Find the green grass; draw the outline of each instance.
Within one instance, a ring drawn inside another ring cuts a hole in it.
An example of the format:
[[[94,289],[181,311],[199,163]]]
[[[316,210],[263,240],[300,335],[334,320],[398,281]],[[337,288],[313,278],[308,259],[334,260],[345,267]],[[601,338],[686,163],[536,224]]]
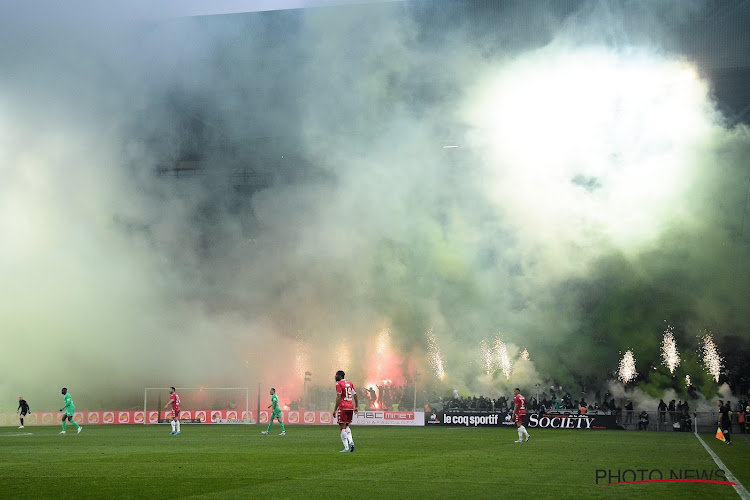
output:
[[[336,427],[287,426],[288,435],[278,437],[279,427],[275,424],[270,436],[260,435],[260,426],[222,425],[182,425],[182,436],[171,436],[166,425],[132,426],[88,426],[77,436],[71,426],[67,435],[58,435],[59,427],[0,428],[0,499],[127,498],[335,498],[346,496],[365,498],[497,498],[511,494],[526,497],[537,495],[554,498],[738,498],[732,486],[691,483],[663,483],[612,485],[596,484],[596,469],[696,470],[716,470],[716,465],[693,434],[685,433],[609,431],[534,430],[530,444],[513,444],[517,436],[514,429],[353,427],[357,448],[354,454],[337,453],[342,447]],[[703,438],[745,487],[750,486],[750,435],[735,435],[732,448],[705,434]]]

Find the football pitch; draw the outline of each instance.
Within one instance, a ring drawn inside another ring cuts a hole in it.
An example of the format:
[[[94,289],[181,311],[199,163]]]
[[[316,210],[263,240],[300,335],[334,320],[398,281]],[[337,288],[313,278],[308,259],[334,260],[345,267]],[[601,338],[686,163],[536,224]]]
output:
[[[86,426],[78,436],[70,425],[66,435],[59,435],[59,427],[0,428],[0,499],[89,498],[329,498],[491,498],[541,495],[545,498],[740,498],[731,485],[693,482],[630,483],[634,480],[668,478],[726,480],[716,475],[717,465],[692,433],[617,431],[533,430],[531,442],[517,445],[515,428],[435,428],[353,427],[356,453],[338,453],[342,446],[336,426],[287,426],[287,436],[279,436],[280,428],[275,424],[270,435],[259,434],[265,427],[253,425],[183,425],[180,436],[171,436],[169,425]],[[709,434],[702,438],[746,488],[750,485],[750,435],[735,434],[733,446],[726,446]]]

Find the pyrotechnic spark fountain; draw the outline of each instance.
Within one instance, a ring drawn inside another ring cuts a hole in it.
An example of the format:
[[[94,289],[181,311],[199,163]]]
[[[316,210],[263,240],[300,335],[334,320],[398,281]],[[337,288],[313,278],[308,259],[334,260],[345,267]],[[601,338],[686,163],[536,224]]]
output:
[[[480,347],[480,356],[483,367],[488,375],[492,374],[496,368],[496,359],[494,354],[491,348],[488,343],[482,339]]]
[[[674,336],[672,326],[668,326],[664,332],[664,336],[662,342],[661,347],[663,363],[670,371],[672,374],[678,365],[679,366],[681,361]]]
[[[520,356],[520,358],[526,361],[529,361],[530,359],[529,353],[527,349],[525,348],[521,351]]]
[[[432,370],[438,379],[443,380],[445,376],[444,363],[444,359],[442,355],[435,335],[432,329],[429,329],[427,333],[428,349],[428,358]]]
[[[508,380],[512,371],[512,363],[509,356],[506,345],[500,338],[497,338],[495,342],[495,353],[497,361],[502,371],[506,377]]]
[[[686,387],[689,388],[692,386],[690,375],[686,375],[685,378]]]
[[[638,374],[636,370],[636,361],[633,354],[631,350],[627,350],[625,354],[619,363],[618,378],[625,384],[634,379]]]
[[[702,359],[706,369],[713,377],[716,382],[718,382],[720,373],[723,366],[723,358],[721,357],[710,333],[706,333],[702,338]]]

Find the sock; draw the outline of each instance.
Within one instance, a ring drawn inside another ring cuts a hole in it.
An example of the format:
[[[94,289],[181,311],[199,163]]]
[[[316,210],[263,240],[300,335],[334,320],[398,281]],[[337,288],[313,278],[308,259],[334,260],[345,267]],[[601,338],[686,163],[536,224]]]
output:
[[[341,432],[340,436],[343,444],[344,444],[345,449],[349,449],[347,434],[345,429],[342,429]]]
[[[353,441],[351,429],[348,426],[346,429],[347,438],[349,443],[353,445]]]
[[[271,429],[273,424],[273,418],[269,423],[268,428],[267,426],[267,431],[265,432],[270,432]]]
[[[180,432],[180,422],[178,419],[176,422],[176,431],[179,432]]]
[[[527,436],[529,435],[525,427],[525,426],[522,425],[519,429],[523,435]]]
[[[176,432],[176,423],[173,419],[170,423],[171,423],[172,431],[172,432]]]
[[[518,427],[517,432],[518,430],[518,434],[519,440],[523,440],[522,439],[523,434],[522,427]]]
[[[25,418],[21,417],[20,420],[21,425],[23,426],[24,424],[24,419]]]
[[[73,425],[77,428],[80,428],[79,424],[74,420],[72,421]]]
[[[67,420],[63,420],[62,423],[62,430],[64,431],[66,430]]]
[[[280,423],[282,432],[285,432],[285,427],[283,421],[280,420],[279,423]]]

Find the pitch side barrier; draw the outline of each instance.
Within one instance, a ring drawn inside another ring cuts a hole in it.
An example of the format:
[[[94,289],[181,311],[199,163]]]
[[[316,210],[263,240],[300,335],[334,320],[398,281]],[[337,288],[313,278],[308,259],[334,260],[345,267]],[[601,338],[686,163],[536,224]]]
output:
[[[620,425],[627,430],[642,431],[689,432],[708,433],[715,433],[718,426],[718,411],[690,411],[686,414],[679,412],[672,412],[646,411],[647,421],[642,423],[641,411],[635,409],[630,416],[625,410],[619,417]],[[736,412],[732,411],[732,432],[740,433],[741,431]]]
[[[526,416],[525,425],[531,429],[537,428],[587,430],[624,429],[618,424],[616,415],[589,415],[529,412]],[[445,412],[434,412],[426,414],[425,425],[437,427],[445,426],[482,427],[515,427],[511,414],[506,412],[443,411]]]

